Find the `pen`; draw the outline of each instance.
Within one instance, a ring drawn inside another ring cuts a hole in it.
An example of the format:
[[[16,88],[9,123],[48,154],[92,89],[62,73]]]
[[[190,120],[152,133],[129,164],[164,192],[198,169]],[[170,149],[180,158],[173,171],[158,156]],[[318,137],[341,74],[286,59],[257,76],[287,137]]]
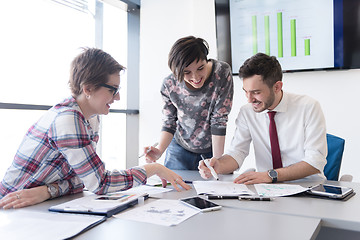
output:
[[[193,182],[192,181],[184,180],[183,181],[188,184],[192,184]],[[156,187],[162,187],[162,184],[155,184],[157,185],[153,185]],[[167,183],[167,186],[171,185],[171,183]]]
[[[264,197],[258,196],[260,197],[239,197],[239,200],[243,200],[254,201],[271,201],[274,199],[269,197]]]
[[[213,177],[217,180],[219,180],[218,176],[213,167],[209,165],[211,164],[210,163],[208,159],[204,159],[206,158],[201,154],[201,158],[202,158],[205,164],[210,170]]]
[[[152,145],[152,147],[156,147],[158,145],[157,141],[156,143]],[[150,152],[151,151],[151,147],[149,147],[147,151],[146,154]],[[144,153],[140,155],[139,158],[143,157],[145,154],[145,153]]]
[[[208,195],[208,199],[239,199],[239,196],[228,196],[214,195]]]
[[[162,187],[162,184],[157,184],[155,185],[153,186],[155,187]],[[170,182],[166,184],[166,186],[170,186],[172,184]]]

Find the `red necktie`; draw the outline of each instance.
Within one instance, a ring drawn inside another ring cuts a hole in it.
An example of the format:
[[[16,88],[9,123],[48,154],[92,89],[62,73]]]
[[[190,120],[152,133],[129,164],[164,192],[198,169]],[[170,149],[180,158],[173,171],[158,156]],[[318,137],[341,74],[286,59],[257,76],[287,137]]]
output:
[[[274,119],[276,112],[272,111],[269,111],[268,113],[270,120],[269,131],[271,147],[272,156],[273,164],[273,169],[282,168],[282,164],[280,151],[276,126]]]

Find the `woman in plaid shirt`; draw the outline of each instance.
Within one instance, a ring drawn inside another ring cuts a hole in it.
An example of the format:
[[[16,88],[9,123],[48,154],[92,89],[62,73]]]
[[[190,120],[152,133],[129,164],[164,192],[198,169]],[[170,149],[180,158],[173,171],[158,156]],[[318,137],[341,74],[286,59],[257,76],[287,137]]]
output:
[[[155,174],[164,179],[163,186],[168,181],[180,192],[179,186],[185,189],[191,188],[182,181],[180,176],[160,164],[154,163],[119,171],[115,170],[111,171],[105,169],[105,165],[96,153],[96,147],[99,137],[99,115],[109,113],[110,105],[116,100],[120,100],[119,90],[120,80],[120,72],[125,68],[108,54],[99,49],[91,48],[85,50],[72,61],[69,84],[73,95],[51,108],[42,118],[29,129],[20,146],[12,163],[0,184],[0,207],[7,208],[18,208],[36,204],[55,197],[82,192],[84,187],[97,194],[103,194],[127,189],[147,182],[147,178]]]

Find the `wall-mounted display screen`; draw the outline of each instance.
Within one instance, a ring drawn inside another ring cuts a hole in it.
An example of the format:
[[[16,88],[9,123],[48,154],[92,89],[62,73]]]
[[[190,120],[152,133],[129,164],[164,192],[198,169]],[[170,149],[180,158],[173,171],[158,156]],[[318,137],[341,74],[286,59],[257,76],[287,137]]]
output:
[[[230,0],[230,16],[231,50],[233,72],[236,73],[246,59],[259,52],[277,57],[284,71],[347,68],[360,68],[360,51],[358,46],[360,42],[355,40],[360,38],[359,19],[360,1],[352,0]]]

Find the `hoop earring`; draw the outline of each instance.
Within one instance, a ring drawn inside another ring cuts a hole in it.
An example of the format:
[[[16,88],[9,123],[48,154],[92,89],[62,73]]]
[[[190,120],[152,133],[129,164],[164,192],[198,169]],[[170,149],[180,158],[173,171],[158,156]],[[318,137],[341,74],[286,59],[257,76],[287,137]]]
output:
[[[90,99],[90,95],[86,95],[86,99]]]

